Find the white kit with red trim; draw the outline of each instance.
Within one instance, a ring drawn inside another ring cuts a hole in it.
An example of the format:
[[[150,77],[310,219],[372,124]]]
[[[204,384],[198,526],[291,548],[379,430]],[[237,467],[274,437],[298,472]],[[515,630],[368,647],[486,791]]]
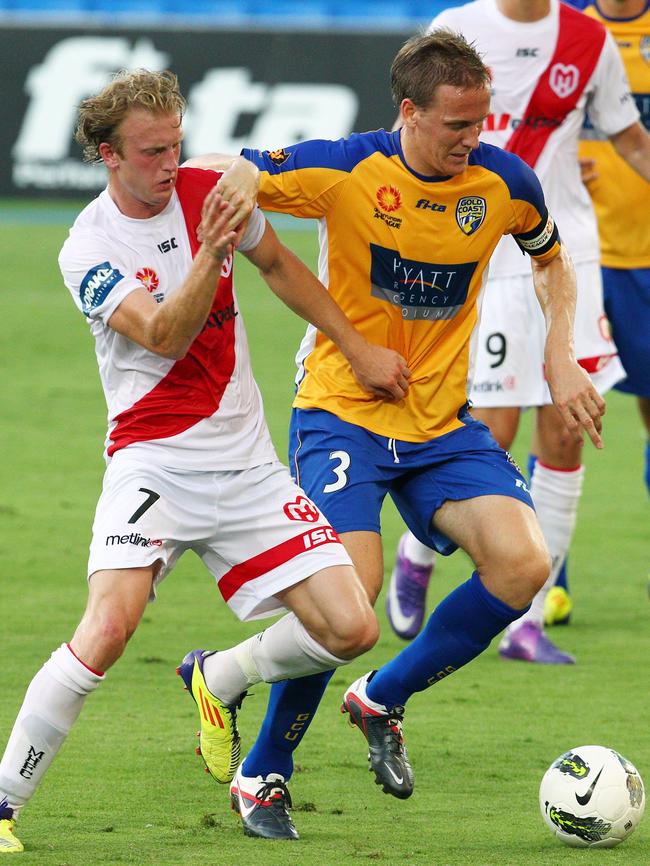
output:
[[[144,286],[160,304],[183,284],[199,245],[196,235],[203,199],[220,175],[199,169],[180,169],[174,194],[164,211],[150,219],[133,219],[122,215],[106,190],[80,213],[58,258],[64,280],[78,308],[86,315],[95,340],[98,364],[108,408],[107,460],[119,449],[137,446],[139,453],[151,451],[166,467],[193,470],[237,470],[277,460],[264,417],[261,395],[252,374],[246,335],[233,284],[233,262],[230,256],[224,264],[211,312],[203,329],[182,360],[166,359],[149,351],[111,329],[108,322],[122,300],[131,292]],[[255,210],[238,249],[250,250],[258,244],[265,230],[264,216]]]
[[[491,112],[484,125],[481,140],[515,152],[534,169],[541,181],[549,211],[553,215],[562,239],[575,262],[597,261],[599,256],[596,220],[588,194],[581,180],[577,151],[578,138],[587,112],[593,125],[607,135],[616,134],[634,123],[638,118],[617,47],[600,23],[555,0],[551,0],[551,14],[536,22],[518,22],[504,16],[498,9],[496,0],[477,0],[465,5],[446,9],[434,19],[429,28],[446,27],[459,32],[475,45],[492,74]],[[505,237],[490,262],[490,277],[530,274],[530,263],[510,237]]]

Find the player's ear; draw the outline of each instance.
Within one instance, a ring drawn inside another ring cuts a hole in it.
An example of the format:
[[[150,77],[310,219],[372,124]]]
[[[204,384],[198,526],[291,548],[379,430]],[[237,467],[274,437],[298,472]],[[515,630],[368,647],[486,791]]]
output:
[[[99,144],[98,151],[101,158],[109,169],[115,169],[118,165],[118,155],[113,145],[107,142],[103,142]]]
[[[400,107],[400,112],[401,124],[408,127],[413,127],[415,124],[415,114],[418,108],[410,98],[406,98],[402,100]]]

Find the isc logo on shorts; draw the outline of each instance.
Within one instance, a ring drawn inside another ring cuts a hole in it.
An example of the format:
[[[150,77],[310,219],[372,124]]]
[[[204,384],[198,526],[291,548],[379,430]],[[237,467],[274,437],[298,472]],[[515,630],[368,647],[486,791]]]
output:
[[[331,542],[340,543],[340,540],[335,530],[331,527],[319,527],[303,535],[303,539],[306,550]]]
[[[299,496],[295,501],[284,504],[284,512],[289,519],[292,520],[307,522],[316,522],[320,516],[319,511],[313,503],[305,497]]]

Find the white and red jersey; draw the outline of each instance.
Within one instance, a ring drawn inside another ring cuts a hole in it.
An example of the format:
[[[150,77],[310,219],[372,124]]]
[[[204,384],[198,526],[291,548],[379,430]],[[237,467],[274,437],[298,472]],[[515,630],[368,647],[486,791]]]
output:
[[[429,28],[445,27],[461,33],[470,42],[474,43],[492,74],[491,112],[484,125],[481,139],[517,154],[535,170],[541,182],[549,211],[554,217],[562,240],[574,261],[597,261],[599,257],[597,224],[589,196],[581,180],[578,159],[578,139],[587,112],[593,125],[608,136],[618,133],[636,121],[638,116],[621,59],[614,41],[601,24],[557,0],[551,0],[550,15],[536,22],[519,22],[502,15],[495,0],[476,0],[465,5],[447,9],[435,18]],[[530,265],[511,238],[505,237],[491,258],[490,277],[530,273]]]
[[[234,290],[232,256],[225,260],[212,307],[205,325],[182,360],[167,359],[149,351],[109,327],[109,319],[127,294],[144,286],[160,304],[183,284],[199,246],[196,233],[205,196],[220,176],[210,170],[179,168],[176,189],[165,210],[150,219],[133,219],[122,214],[106,190],[79,214],[58,258],[65,283],[79,309],[85,314],[94,337],[100,376],[108,408],[107,459],[122,448],[136,447],[169,468],[193,470],[239,470],[278,459],[264,418],[261,394],[252,374],[246,334]],[[238,249],[247,250],[256,247],[265,231],[265,219],[259,210],[254,211]]]

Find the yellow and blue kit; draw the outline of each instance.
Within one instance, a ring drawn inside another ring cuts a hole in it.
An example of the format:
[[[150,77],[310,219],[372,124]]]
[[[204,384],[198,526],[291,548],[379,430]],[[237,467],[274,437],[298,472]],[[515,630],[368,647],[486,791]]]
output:
[[[541,260],[551,259],[559,250],[559,237],[535,174],[519,157],[483,143],[470,154],[468,168],[457,177],[423,176],[408,167],[401,148],[399,131],[378,130],[335,141],[313,140],[274,151],[242,151],[262,171],[258,203],[264,209],[319,220],[320,249],[319,276],[343,311],[368,341],[394,349],[403,355],[412,374],[407,398],[396,403],[383,400],[361,390],[346,359],[326,336],[311,327],[301,347],[302,372],[294,404],[298,408],[319,408],[375,434],[413,443],[428,441],[464,426],[460,414],[467,398],[481,298],[490,256],[503,234],[512,234],[523,251]]]
[[[650,231],[648,227],[648,215],[650,211],[650,186],[616,152],[612,144],[604,137],[590,137],[580,144],[580,156],[595,159],[597,178],[588,185],[596,211],[601,245],[601,264],[613,268],[650,268]],[[575,3],[588,15],[602,22],[613,36],[621,54],[642,124],[650,131],[650,0],[640,14],[632,18],[610,19],[601,12],[596,2]]]

